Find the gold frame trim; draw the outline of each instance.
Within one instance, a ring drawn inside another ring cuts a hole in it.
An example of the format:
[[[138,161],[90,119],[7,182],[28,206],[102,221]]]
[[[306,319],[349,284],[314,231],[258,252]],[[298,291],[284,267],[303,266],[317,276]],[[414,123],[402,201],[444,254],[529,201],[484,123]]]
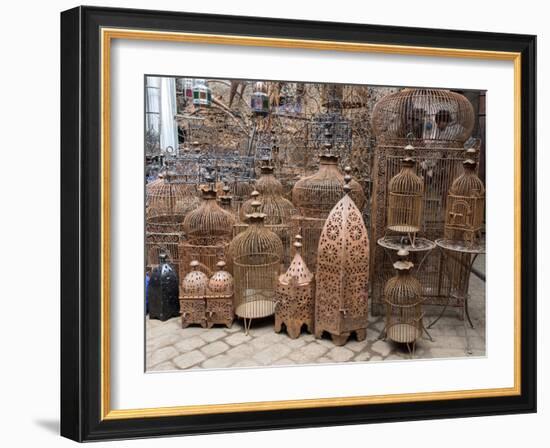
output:
[[[185,33],[133,30],[129,29],[102,28],[101,33],[101,206],[102,213],[101,220],[101,295],[101,420],[175,416],[254,411],[293,409],[438,400],[512,396],[521,394],[521,238],[521,53],[477,50],[326,41]],[[446,57],[514,61],[514,204],[515,218],[514,225],[514,309],[514,387],[504,388],[365,396],[253,402],[115,410],[110,408],[110,313],[110,120],[110,51],[112,39],[123,39],[225,45],[251,46],[392,54],[435,57]]]

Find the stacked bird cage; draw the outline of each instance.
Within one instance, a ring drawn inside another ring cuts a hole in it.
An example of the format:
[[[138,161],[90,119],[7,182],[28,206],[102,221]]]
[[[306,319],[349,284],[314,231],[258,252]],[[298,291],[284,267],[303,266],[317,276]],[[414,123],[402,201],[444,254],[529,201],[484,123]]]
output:
[[[287,271],[279,277],[276,293],[275,324],[275,332],[280,333],[283,324],[284,324],[288,334],[293,340],[300,335],[303,325],[306,325],[307,330],[313,334],[314,324],[315,301],[314,294],[314,276],[308,268],[303,259],[300,253],[302,245],[300,235],[296,235],[296,240],[294,244],[296,251],[293,259]]]
[[[178,182],[170,170],[160,175],[158,179],[146,185],[146,268],[150,269],[155,265],[161,253],[165,253],[169,261],[178,272],[181,262],[181,256],[179,252],[179,245],[184,236],[183,222],[187,214],[198,207],[200,200],[194,185]]]
[[[275,292],[283,254],[283,246],[279,237],[264,224],[266,214],[258,212],[262,204],[257,201],[252,204],[253,212],[247,216],[248,228],[234,237],[229,247],[229,257],[232,262],[235,286],[234,297],[235,314],[244,320],[244,332],[248,334],[252,320],[273,315],[275,310]]]
[[[206,274],[199,270],[200,263],[194,259],[190,264],[191,270],[183,279],[180,286],[180,311],[182,315],[182,328],[185,328],[192,324],[198,324],[205,328],[207,327],[206,312],[206,290],[208,283],[208,278]]]
[[[424,182],[424,194],[422,210],[421,236],[431,240],[439,239],[444,232],[447,194],[453,179],[461,169],[463,144],[470,137],[474,124],[474,113],[472,105],[465,96],[448,90],[426,89],[406,89],[383,97],[375,106],[372,117],[372,125],[377,140],[375,149],[371,223],[370,234],[374,242],[385,236],[387,225],[389,190],[389,181],[401,170],[401,160],[407,156],[416,159],[418,174]],[[416,275],[422,285],[426,303],[442,305],[447,301],[446,280],[441,274],[441,253],[433,250],[425,259]],[[392,262],[381,247],[373,246],[371,253],[371,275],[374,313],[381,314],[384,306],[384,284],[393,275]],[[420,265],[420,254],[411,253],[411,262]],[[413,146],[412,154],[408,144]]]
[[[179,245],[182,260],[181,267],[186,268],[191,260],[198,260],[201,268],[206,274],[211,275],[220,259],[225,259],[235,222],[234,216],[219,206],[216,199],[217,195],[214,184],[210,183],[208,187],[203,189],[201,206],[186,215],[183,224],[186,238]],[[186,272],[184,269],[180,274],[180,278],[184,277]]]
[[[225,270],[226,264],[222,259],[217,264],[217,271],[210,277],[206,290],[206,315],[207,327],[210,328],[215,324],[222,324],[229,328],[233,322],[234,316],[233,299],[234,281],[232,276],[229,272]]]
[[[324,331],[330,332],[333,342],[337,345],[345,344],[351,333],[355,332],[358,341],[365,340],[368,317],[368,291],[367,287],[369,274],[369,238],[360,210],[351,198],[351,175],[345,175],[346,184],[344,187],[345,195],[335,206],[330,213],[323,228],[319,242],[316,281],[315,324],[315,337],[321,337]]]

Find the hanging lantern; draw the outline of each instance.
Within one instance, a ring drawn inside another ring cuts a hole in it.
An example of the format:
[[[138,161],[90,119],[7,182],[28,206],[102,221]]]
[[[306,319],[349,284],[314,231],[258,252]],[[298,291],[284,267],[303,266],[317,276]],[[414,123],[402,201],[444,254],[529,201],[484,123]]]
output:
[[[245,332],[248,333],[252,319],[266,317],[274,314],[275,306],[275,291],[283,254],[283,246],[279,237],[263,224],[266,216],[258,211],[262,204],[256,201],[252,204],[253,212],[247,216],[248,228],[234,237],[229,247],[229,252],[233,265],[233,272],[235,284],[234,298],[235,314],[243,319]]]
[[[477,151],[471,147],[466,153],[469,158],[463,162],[464,172],[457,178],[453,181],[447,197],[447,201],[445,225],[445,237],[453,240],[464,241],[470,244],[480,242],[483,225],[485,201],[485,189],[483,183],[476,174],[477,164],[474,159]]]
[[[197,260],[193,260],[190,264],[191,270],[184,278],[181,284],[180,303],[180,311],[182,315],[182,328],[185,328],[191,324],[198,324],[205,328],[207,326],[206,311],[206,302],[205,298],[208,281],[208,277],[198,269],[200,264]]]
[[[255,82],[253,93],[251,97],[251,108],[254,113],[258,115],[267,115],[269,112],[269,97],[267,93],[267,84],[261,81]]]
[[[384,295],[386,306],[386,322],[385,331],[386,337],[398,343],[406,344],[409,350],[413,355],[417,339],[422,336],[423,329],[422,316],[423,318],[422,307],[423,300],[422,293],[422,288],[418,280],[412,276],[411,271],[414,266],[412,262],[405,260],[409,253],[405,250],[400,250],[398,253],[400,260],[392,264],[397,274],[386,282]]]
[[[208,86],[206,81],[203,79],[196,79],[193,86],[193,104],[196,106],[203,106],[210,107],[212,102],[211,90]]]
[[[307,267],[300,253],[302,245],[300,235],[296,235],[296,240],[294,244],[296,252],[292,261],[286,272],[279,277],[276,295],[275,322],[275,332],[280,333],[283,324],[285,325],[288,335],[293,339],[297,338],[300,334],[302,326],[306,325],[308,331],[313,334],[314,321],[315,301],[313,289],[313,285],[314,276]]]
[[[319,240],[317,266],[316,285],[315,336],[320,338],[325,330],[330,334],[335,345],[344,345],[352,331],[356,333],[357,341],[365,340],[368,317],[368,292],[367,287],[369,272],[369,240],[367,230],[363,222],[362,213],[351,198],[351,176],[346,174],[344,187],[345,195],[335,206],[326,220]]]
[[[220,260],[217,264],[218,269],[209,280],[206,291],[206,313],[207,327],[210,328],[215,324],[224,324],[227,328],[231,327],[234,318],[233,299],[233,293],[234,283],[232,275],[225,270],[226,263]]]
[[[168,262],[166,254],[162,253],[159,256],[159,264],[153,268],[147,286],[147,299],[150,319],[156,319],[164,321],[179,315],[178,288],[178,278],[177,271]]]
[[[387,231],[408,235],[412,245],[414,246],[416,234],[420,231],[422,223],[422,216],[424,197],[424,180],[415,173],[415,161],[410,157],[404,157],[401,162],[401,171],[388,182]],[[412,152],[415,149],[409,145],[405,149]]]

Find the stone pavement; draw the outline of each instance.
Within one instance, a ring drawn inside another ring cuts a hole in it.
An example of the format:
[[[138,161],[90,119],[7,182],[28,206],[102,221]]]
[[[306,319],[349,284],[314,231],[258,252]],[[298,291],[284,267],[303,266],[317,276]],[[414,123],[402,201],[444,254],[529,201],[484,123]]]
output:
[[[146,371],[162,371],[184,369],[210,369],[230,367],[234,368],[300,364],[405,360],[411,359],[408,349],[392,342],[377,339],[384,326],[384,316],[371,316],[367,330],[367,340],[359,342],[352,337],[343,347],[335,346],[328,336],[317,340],[311,335],[304,332],[296,339],[290,339],[284,331],[278,334],[273,331],[273,317],[253,322],[249,335],[245,335],[240,321],[236,320],[231,328],[219,327],[208,329],[197,327],[181,328],[180,318],[174,318],[164,322],[146,319]],[[429,330],[434,342],[424,337],[417,342],[415,359],[462,357],[466,356],[463,321],[457,308],[449,308],[433,328]],[[485,356],[485,283],[473,274],[470,281],[470,313],[475,329],[467,328],[473,356]],[[442,308],[425,306],[425,326],[429,324]],[[481,256],[476,265],[483,272],[484,261]]]

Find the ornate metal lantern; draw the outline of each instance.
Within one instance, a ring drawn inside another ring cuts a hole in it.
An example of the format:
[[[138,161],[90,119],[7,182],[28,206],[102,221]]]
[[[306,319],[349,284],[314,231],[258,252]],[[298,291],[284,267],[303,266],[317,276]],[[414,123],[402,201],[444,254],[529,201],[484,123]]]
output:
[[[477,163],[471,159],[467,159],[463,162],[464,172],[453,181],[447,198],[447,202],[445,226],[445,238],[462,241],[472,244],[478,242],[481,238],[481,233],[483,225],[485,197],[485,189],[483,183],[476,174]],[[467,156],[475,156],[476,151],[473,149],[467,151]]]
[[[393,266],[397,274],[388,280],[385,286],[386,320],[386,324],[385,331],[386,337],[398,343],[406,344],[410,352],[414,354],[415,345],[418,338],[422,336],[423,328],[422,317],[423,319],[422,306],[423,301],[422,292],[422,288],[418,280],[412,276],[411,272],[414,264],[405,258],[410,254],[405,250],[400,250],[398,253],[401,259],[395,262]]]
[[[150,319],[157,319],[164,321],[179,315],[178,288],[178,278],[177,271],[168,262],[166,254],[162,253],[159,256],[159,264],[153,268],[149,280],[147,287],[148,303],[149,315]]]
[[[262,204],[257,201],[252,204],[253,212],[246,216],[249,225],[244,231],[235,236],[229,247],[229,254],[233,264],[233,271],[235,283],[235,294],[234,298],[235,314],[243,319],[245,332],[248,333],[252,319],[266,317],[274,314],[275,308],[275,292],[283,254],[283,246],[279,237],[264,225],[266,214],[258,212]]]
[[[215,324],[223,324],[230,328],[234,319],[233,298],[234,281],[231,274],[225,270],[226,263],[220,260],[217,264],[218,269],[209,280],[206,291],[206,317],[208,329]]]
[[[424,197],[424,181],[415,173],[415,160],[409,157],[407,157],[401,160],[401,171],[389,181],[388,188],[388,204],[387,231],[408,235],[413,247],[416,233],[420,231],[422,223],[422,213]],[[405,149],[413,150],[412,145]]]
[[[315,337],[321,337],[324,331],[329,332],[335,345],[344,345],[353,331],[359,341],[365,340],[368,317],[368,291],[367,287],[369,272],[369,237],[360,211],[351,197],[351,176],[346,174],[345,196],[335,205],[324,225],[319,242],[317,266],[316,283]]]
[[[203,79],[195,79],[193,87],[193,104],[196,106],[203,106],[210,107],[212,102],[211,90],[208,86],[206,81]]]
[[[253,93],[251,97],[251,108],[253,112],[259,115],[267,115],[270,109],[269,98],[267,91],[267,83],[260,81],[255,83]]]
[[[275,332],[280,333],[283,323],[289,335],[293,339],[297,338],[300,334],[302,326],[306,325],[308,331],[313,334],[314,322],[315,303],[314,292],[314,276],[307,267],[300,253],[302,245],[300,235],[296,235],[296,240],[294,244],[296,251],[293,259],[287,271],[279,277],[276,295],[275,322]]]
[[[184,278],[181,284],[180,303],[180,311],[182,315],[182,328],[185,328],[191,324],[200,324],[204,329],[207,325],[206,314],[206,302],[205,298],[208,281],[207,275],[198,269],[200,264],[197,260],[193,260],[190,264],[191,270]]]

